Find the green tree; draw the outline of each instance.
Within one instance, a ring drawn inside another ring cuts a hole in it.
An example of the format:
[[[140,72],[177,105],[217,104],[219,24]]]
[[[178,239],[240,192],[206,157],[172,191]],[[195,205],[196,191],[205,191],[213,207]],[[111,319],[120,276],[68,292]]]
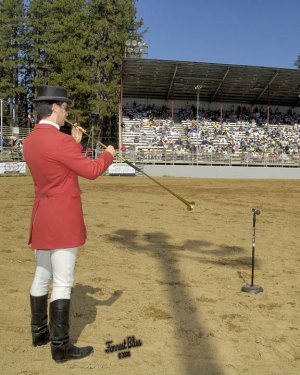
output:
[[[73,107],[70,112],[73,119],[88,127],[90,122],[102,129],[102,135],[112,137],[117,128],[118,108],[120,97],[120,87],[121,69],[124,53],[125,41],[130,38],[141,40],[143,34],[138,31],[142,24],[142,20],[136,20],[136,0],[26,0],[0,0],[0,78],[0,93],[2,97],[7,98],[13,103],[22,103],[24,108],[31,103],[35,93],[36,87],[42,84],[49,84],[65,86],[74,102]]]
[[[93,112],[97,113],[102,121],[101,125],[102,135],[109,138],[117,132],[118,105],[120,100],[120,88],[121,68],[125,50],[125,41],[129,38],[135,38],[140,41],[143,35],[137,32],[142,25],[142,20],[136,20],[136,9],[134,0],[92,0],[90,3],[90,30],[87,44],[90,55],[90,86],[91,92],[88,100],[89,106]]]
[[[118,105],[120,98],[120,78],[125,42],[129,37],[134,37],[140,40],[142,35],[137,32],[142,24],[142,20],[136,20],[135,0],[54,0],[50,1],[40,0],[31,0],[29,7],[29,24],[31,39],[29,55],[33,91],[39,84],[56,84],[66,86],[74,102],[71,114],[75,120],[87,126],[92,121],[101,128],[106,135],[112,136],[117,127]]]
[[[80,99],[82,95],[88,88],[88,76],[84,64],[84,60],[87,53],[85,43],[87,32],[86,26],[87,20],[86,1],[82,0],[55,0],[51,1],[39,0],[34,0],[30,2],[29,13],[29,26],[31,31],[32,39],[30,54],[32,83],[33,89],[42,84],[62,85],[67,87],[71,97],[74,99],[74,109],[79,108],[82,103]]]
[[[10,125],[14,125],[18,123],[18,117],[23,117],[25,105],[26,105],[25,95],[26,91],[25,86],[25,68],[24,55],[25,41],[24,36],[25,20],[25,16],[23,4],[22,0],[4,0],[0,2],[0,95],[2,99],[5,99],[9,106],[3,106],[6,110],[5,119],[10,119]]]
[[[300,70],[300,54],[299,54],[297,59],[294,63],[294,66],[296,66],[298,70],[299,68]]]

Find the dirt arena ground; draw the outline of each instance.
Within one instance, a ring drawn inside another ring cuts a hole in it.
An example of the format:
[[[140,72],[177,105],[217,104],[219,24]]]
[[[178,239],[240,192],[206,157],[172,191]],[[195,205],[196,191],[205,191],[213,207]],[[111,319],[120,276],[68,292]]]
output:
[[[87,243],[80,250],[76,268],[74,289],[72,295],[71,338],[78,345],[92,344],[95,350],[91,356],[79,361],[56,364],[51,358],[49,345],[35,348],[31,346],[29,291],[34,272],[34,253],[27,246],[28,229],[33,197],[32,177],[0,177],[1,211],[1,269],[0,348],[1,374],[51,375],[56,374],[97,374],[128,375],[136,374],[199,375],[236,374],[279,375],[300,374],[300,206],[300,181],[224,180],[212,180],[169,178],[158,178],[158,180],[189,201],[195,200],[197,204],[194,212],[188,212],[184,204],[144,177],[103,177],[94,181],[80,180],[88,237]],[[260,208],[262,212],[257,218],[255,283],[263,287],[265,292],[256,295],[241,292],[241,287],[251,281],[252,207]],[[138,346],[130,348],[130,357],[119,359],[124,351],[106,353],[106,341],[112,341],[111,345],[122,343],[127,337]]]

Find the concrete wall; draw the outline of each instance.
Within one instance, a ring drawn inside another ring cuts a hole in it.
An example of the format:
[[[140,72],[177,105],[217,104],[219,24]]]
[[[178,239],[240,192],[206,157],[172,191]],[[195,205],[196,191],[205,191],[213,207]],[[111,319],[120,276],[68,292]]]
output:
[[[181,177],[223,179],[300,179],[300,168],[267,167],[241,167],[229,166],[230,167],[223,166],[201,166],[167,165],[144,165],[144,171],[151,176],[164,176]]]

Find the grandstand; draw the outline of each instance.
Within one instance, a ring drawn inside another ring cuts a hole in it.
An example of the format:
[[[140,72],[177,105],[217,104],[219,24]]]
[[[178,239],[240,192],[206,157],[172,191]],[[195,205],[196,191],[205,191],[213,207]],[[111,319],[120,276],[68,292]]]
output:
[[[137,162],[142,160],[146,163],[177,163],[223,165],[254,165],[299,167],[300,131],[299,85],[300,71],[295,69],[288,69],[174,61],[139,59],[125,59],[123,68],[122,89],[123,94],[121,105],[123,116],[120,120],[119,146],[123,146],[123,154]]]
[[[220,123],[209,121],[201,121],[194,133],[192,120],[184,120],[180,123],[175,123],[170,127],[167,120],[159,121],[161,125],[148,125],[148,119],[131,119],[123,117],[123,142],[122,147],[123,155],[132,161],[141,161],[154,164],[167,162],[192,164],[229,165],[254,165],[299,167],[299,126],[292,130],[287,131],[285,126],[271,125],[265,128],[258,128],[256,124],[244,123]],[[163,134],[160,129],[169,129]],[[281,138],[280,133],[284,133]]]

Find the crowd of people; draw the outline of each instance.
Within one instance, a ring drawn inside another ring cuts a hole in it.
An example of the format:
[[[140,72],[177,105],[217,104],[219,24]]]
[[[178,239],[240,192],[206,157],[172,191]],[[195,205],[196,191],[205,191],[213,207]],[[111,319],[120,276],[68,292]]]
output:
[[[129,107],[128,102],[126,105],[123,109],[123,115],[128,117],[130,119],[152,118],[167,119],[171,117],[171,113],[170,109],[166,106],[157,107],[155,104],[151,105],[141,104],[137,104],[136,102],[132,102],[134,103]]]
[[[208,120],[218,122],[255,122],[259,126],[267,123],[273,125],[283,124],[292,125],[300,123],[300,115],[291,109],[288,109],[287,113],[281,112],[277,107],[276,109],[268,108],[262,106],[253,108],[244,106],[237,106],[236,109],[234,105],[229,109],[222,110],[200,109],[198,112],[198,116],[200,120]],[[197,109],[194,105],[179,109],[178,113],[178,117],[180,121],[188,119],[197,119]]]
[[[140,144],[146,144],[148,148],[163,148],[163,151],[168,151],[178,156],[190,154],[212,154],[223,155],[225,160],[229,155],[241,154],[249,160],[258,160],[264,157],[280,160],[287,161],[300,155],[300,115],[290,110],[283,114],[277,109],[268,111],[264,108],[254,108],[252,113],[249,108],[239,106],[236,110],[232,109],[222,112],[224,116],[220,122],[220,112],[200,110],[198,120],[194,116],[194,107],[188,107],[177,112],[185,133],[180,133],[171,118],[164,119],[156,115],[162,112],[160,108],[155,108],[155,113],[151,112],[151,106],[144,112],[135,112],[139,115],[132,117],[140,121],[131,122],[129,130],[134,136],[133,143],[135,148],[141,149]],[[151,127],[153,136],[149,137],[149,133],[144,130]],[[165,108],[164,113],[168,112]]]
[[[259,126],[254,122],[251,123],[242,121],[235,123],[223,123],[207,121],[203,121],[197,122],[195,121],[186,126],[186,133],[189,140],[193,139],[194,151],[209,153],[217,153],[229,154],[246,153],[249,159],[258,159],[265,156],[274,158],[279,157],[285,161],[292,157],[300,155],[300,124],[288,125],[267,125]]]
[[[128,130],[135,136],[126,144],[126,138],[121,151],[126,152],[129,142],[132,154],[141,149],[143,145],[154,150],[161,156],[161,151],[172,153],[176,156],[185,157],[189,155],[210,154],[223,155],[225,159],[230,155],[242,154],[253,160],[265,157],[277,158],[281,160],[287,160],[300,156],[300,115],[290,109],[285,114],[276,109],[261,107],[252,108],[244,106],[233,106],[229,109],[223,110],[221,115],[220,110],[206,110],[202,108],[198,110],[198,121],[196,114],[196,109],[193,105],[182,108],[176,113],[175,117],[182,126],[176,126],[171,118],[171,111],[165,106],[159,107],[155,105],[149,105],[133,103],[131,106],[123,109],[123,115],[131,120],[135,119],[128,128],[122,123],[123,130]],[[23,144],[16,136],[1,138],[1,146],[19,158],[23,153]],[[91,158],[95,157],[90,149]]]

